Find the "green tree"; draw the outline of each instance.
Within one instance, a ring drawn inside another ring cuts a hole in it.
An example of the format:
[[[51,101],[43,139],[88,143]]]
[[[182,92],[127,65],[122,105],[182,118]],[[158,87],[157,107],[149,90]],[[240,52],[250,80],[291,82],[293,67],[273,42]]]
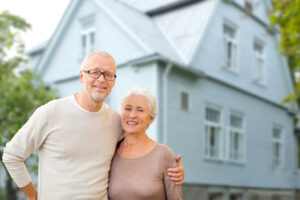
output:
[[[271,24],[276,25],[280,28],[280,37],[281,35],[280,44],[280,52],[287,57],[288,62],[291,74],[295,84],[295,95],[291,94],[286,97],[282,102],[290,102],[292,106],[300,105],[300,80],[295,80],[294,74],[300,71],[300,0],[271,0],[272,4],[272,8],[270,12],[270,18]]]
[[[20,34],[28,30],[30,26],[26,21],[19,17],[11,14],[7,11],[0,14],[0,143],[1,147],[0,150],[1,162],[2,160],[3,148],[6,142],[8,142],[27,120],[29,117],[37,107],[57,97],[57,91],[46,89],[45,85],[38,75],[34,73],[30,70],[26,70],[21,73],[16,73],[16,69],[26,63],[26,60],[24,56],[24,44],[20,38]],[[13,184],[12,179],[6,173],[6,199],[13,200],[17,199],[16,194],[18,190]]]

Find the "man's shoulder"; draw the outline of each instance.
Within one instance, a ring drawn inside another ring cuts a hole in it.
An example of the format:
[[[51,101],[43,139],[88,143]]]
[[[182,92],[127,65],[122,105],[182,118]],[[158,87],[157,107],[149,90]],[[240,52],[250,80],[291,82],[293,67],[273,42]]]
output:
[[[52,111],[56,110],[56,107],[61,105],[65,105],[68,100],[66,97],[62,97],[64,98],[55,99],[51,100],[48,102],[44,104],[37,108],[37,110],[48,112],[48,111]]]
[[[104,106],[107,113],[111,113],[112,115],[116,117],[120,117],[120,114],[109,105],[105,103],[102,105]]]

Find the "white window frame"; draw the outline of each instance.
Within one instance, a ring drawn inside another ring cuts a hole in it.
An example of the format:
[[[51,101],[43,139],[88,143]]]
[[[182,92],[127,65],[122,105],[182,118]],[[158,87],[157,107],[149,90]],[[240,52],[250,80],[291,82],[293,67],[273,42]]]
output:
[[[232,112],[230,112],[229,119],[228,118],[229,123],[228,128],[228,158],[231,162],[244,163],[245,161],[245,119],[243,115]],[[233,127],[231,124],[231,118],[232,116],[236,117],[241,118],[242,122],[241,127]],[[238,152],[235,151],[231,148],[234,148],[234,144],[231,143],[235,141],[232,141],[232,137],[236,136],[234,135],[238,135],[238,143],[239,147]]]
[[[221,108],[216,106],[210,105],[206,105],[204,109],[204,154],[205,158],[210,159],[216,160],[220,160],[224,159],[224,145],[223,140],[224,142],[224,137],[222,123],[222,112]],[[220,113],[219,114],[219,122],[216,122],[210,121],[206,119],[206,115],[207,109],[211,109],[215,110]],[[207,129],[211,130],[211,128],[213,128],[218,131],[215,132],[216,136],[216,143],[217,147],[212,148],[210,138],[211,140],[211,131],[207,132]]]
[[[237,73],[238,73],[238,54],[237,35],[238,37],[237,29],[236,27],[226,22],[225,21],[222,25],[223,43],[223,62],[224,68],[232,72]],[[233,30],[234,33],[232,34],[235,36],[230,36],[230,35],[225,33],[225,27],[229,27],[228,28]],[[231,58],[228,58],[228,44],[231,44],[230,52]]]
[[[265,86],[267,81],[267,69],[265,53],[265,45],[261,42],[257,40],[254,40],[253,45],[253,60],[254,78],[254,82],[259,84]],[[260,46],[262,50],[260,52],[255,49],[255,45],[256,45]]]
[[[278,125],[274,125],[272,128],[272,151],[271,149],[272,155],[272,164],[273,168],[277,168],[282,169],[284,166],[284,131],[282,127],[283,126]],[[278,144],[280,149],[279,156],[277,157],[275,157],[274,153],[274,149],[276,144]],[[280,132],[280,136],[279,138],[275,138],[273,134],[275,129],[279,130]]]
[[[83,20],[80,21],[80,49],[81,53],[80,54],[81,58],[84,58],[91,53],[95,51],[96,47],[96,21],[94,16],[83,19]],[[86,28],[84,28],[84,24],[86,24],[87,23],[93,23],[93,26]],[[85,49],[83,46],[83,37],[85,37]],[[92,45],[91,38],[91,34],[93,34],[93,43]]]

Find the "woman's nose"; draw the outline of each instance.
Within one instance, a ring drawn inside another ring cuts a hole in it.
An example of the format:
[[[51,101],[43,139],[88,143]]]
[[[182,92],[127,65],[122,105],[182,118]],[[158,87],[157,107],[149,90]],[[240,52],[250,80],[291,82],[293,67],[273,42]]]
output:
[[[135,111],[131,111],[129,114],[129,117],[134,118],[136,115]]]

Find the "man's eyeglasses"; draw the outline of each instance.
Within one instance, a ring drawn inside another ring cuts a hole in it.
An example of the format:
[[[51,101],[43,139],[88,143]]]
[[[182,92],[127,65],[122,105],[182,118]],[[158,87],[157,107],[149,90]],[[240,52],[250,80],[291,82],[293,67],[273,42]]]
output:
[[[92,70],[82,70],[83,72],[88,73],[91,78],[93,78],[97,79],[102,75],[103,75],[105,80],[111,81],[115,79],[116,77],[116,75],[109,72],[94,71]]]

